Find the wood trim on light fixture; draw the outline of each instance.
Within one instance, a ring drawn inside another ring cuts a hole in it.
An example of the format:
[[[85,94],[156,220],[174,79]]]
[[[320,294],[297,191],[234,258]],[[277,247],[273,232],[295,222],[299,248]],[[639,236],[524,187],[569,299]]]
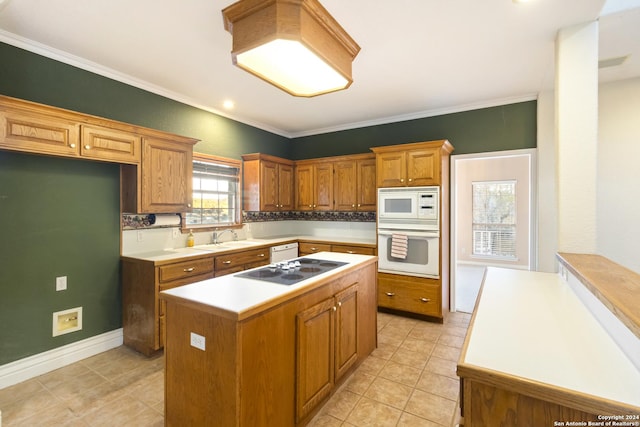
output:
[[[233,38],[232,53],[233,62],[237,65],[237,55],[276,39],[292,40],[300,42],[322,59],[348,81],[347,88],[352,82],[352,62],[360,50],[360,47],[317,0],[241,0],[222,10],[225,29],[231,33]],[[264,80],[296,96],[301,96],[290,91],[279,83],[270,80],[258,74],[253,73]]]

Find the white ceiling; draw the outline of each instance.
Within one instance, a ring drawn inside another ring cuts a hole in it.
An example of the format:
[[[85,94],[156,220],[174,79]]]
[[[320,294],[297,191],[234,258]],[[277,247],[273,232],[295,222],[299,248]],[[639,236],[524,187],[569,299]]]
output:
[[[521,4],[505,0],[320,0],[324,6],[363,48],[353,63],[354,84],[347,90],[312,98],[293,97],[233,66],[230,58],[231,36],[223,28],[221,10],[235,0],[0,0],[0,40],[5,42],[288,137],[300,136],[533,99],[539,92],[554,88],[554,40],[558,29],[598,19],[606,0],[534,0]],[[632,54],[622,66],[600,70],[601,82],[640,76],[640,0],[609,0],[604,16],[600,17],[600,59]],[[236,102],[233,110],[224,110],[222,104],[227,98]]]

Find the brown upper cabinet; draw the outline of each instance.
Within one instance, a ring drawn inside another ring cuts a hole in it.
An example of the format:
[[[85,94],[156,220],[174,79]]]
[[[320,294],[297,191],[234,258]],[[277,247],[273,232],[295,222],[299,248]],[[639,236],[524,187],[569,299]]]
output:
[[[296,196],[296,200],[295,209],[301,211],[309,211],[313,210],[324,211],[328,211],[333,210],[333,163],[325,161],[304,160],[296,162],[295,172]]]
[[[334,163],[334,210],[339,211],[376,211],[376,186],[375,182],[376,174],[376,168],[375,157],[369,153],[365,155],[349,156],[350,157]]]
[[[197,140],[120,122],[0,95],[0,149],[55,156],[102,161],[121,164],[121,194],[123,211],[131,213],[174,213],[187,211],[191,208],[192,188],[192,152]]]
[[[377,176],[376,183],[377,187],[425,186],[432,185],[441,185],[441,161],[442,153],[450,153],[454,150],[452,146],[446,139],[426,142],[403,144],[370,148],[376,155],[376,170]]]
[[[288,211],[293,209],[294,203],[294,192],[293,188],[294,170],[293,161],[269,155],[255,153],[242,156],[243,162],[243,209],[249,211]]]

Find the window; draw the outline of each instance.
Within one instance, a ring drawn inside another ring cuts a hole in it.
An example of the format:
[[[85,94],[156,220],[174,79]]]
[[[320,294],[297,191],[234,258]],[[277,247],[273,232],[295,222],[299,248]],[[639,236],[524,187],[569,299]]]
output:
[[[240,202],[241,197],[239,184],[241,172],[241,161],[198,153],[193,154],[193,196],[192,211],[186,213],[186,228],[209,228],[223,226],[239,225],[241,221]]]
[[[516,181],[489,181],[487,182],[472,182],[473,236],[473,255],[498,258],[516,258]]]

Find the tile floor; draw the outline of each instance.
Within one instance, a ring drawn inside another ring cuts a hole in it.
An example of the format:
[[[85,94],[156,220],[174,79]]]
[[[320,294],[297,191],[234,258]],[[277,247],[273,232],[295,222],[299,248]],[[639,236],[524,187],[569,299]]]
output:
[[[310,424],[314,426],[448,426],[458,423],[458,405],[459,383],[455,373],[457,359],[470,318],[468,313],[447,313],[444,324],[431,323],[387,314],[378,313],[378,347],[326,404]],[[0,390],[0,407],[3,427],[22,426],[163,426],[163,356],[147,358],[125,347],[119,347],[22,383]]]

